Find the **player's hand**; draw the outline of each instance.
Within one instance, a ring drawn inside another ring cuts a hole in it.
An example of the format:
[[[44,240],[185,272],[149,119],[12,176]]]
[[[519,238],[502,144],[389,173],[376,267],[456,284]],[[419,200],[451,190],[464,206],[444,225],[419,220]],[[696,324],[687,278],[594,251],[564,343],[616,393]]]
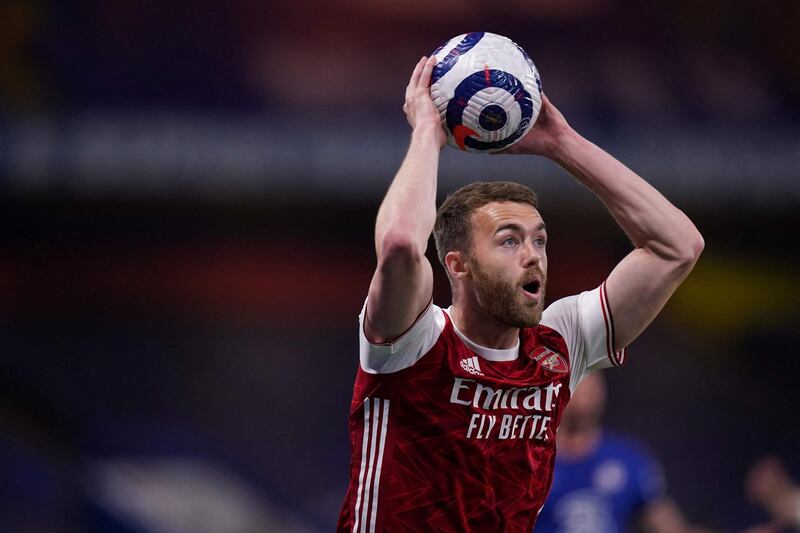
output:
[[[546,95],[542,94],[542,107],[534,125],[526,135],[516,143],[507,149],[496,153],[503,154],[522,154],[539,155],[551,157],[559,147],[562,137],[572,131],[563,115],[550,101]]]
[[[432,132],[440,149],[447,141],[446,134],[442,126],[439,114],[432,102],[429,89],[432,70],[436,63],[435,56],[427,57],[423,56],[417,64],[412,74],[405,93],[405,102],[402,108],[413,131],[424,131],[428,129]]]

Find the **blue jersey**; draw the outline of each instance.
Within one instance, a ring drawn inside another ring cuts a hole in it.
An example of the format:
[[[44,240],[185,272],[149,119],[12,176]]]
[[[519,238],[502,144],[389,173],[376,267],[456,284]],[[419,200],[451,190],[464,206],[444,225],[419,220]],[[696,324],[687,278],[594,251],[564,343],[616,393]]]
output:
[[[588,456],[576,461],[567,460],[557,454],[552,489],[536,523],[535,533],[615,533],[627,531],[631,523],[646,505],[662,497],[665,489],[661,469],[657,462],[635,442],[630,439],[612,434],[604,433],[595,451]]]

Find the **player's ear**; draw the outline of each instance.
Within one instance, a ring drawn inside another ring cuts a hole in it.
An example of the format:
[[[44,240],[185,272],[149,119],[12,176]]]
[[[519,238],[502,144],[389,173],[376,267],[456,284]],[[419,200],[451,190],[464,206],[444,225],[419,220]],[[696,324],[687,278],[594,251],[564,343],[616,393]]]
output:
[[[469,271],[469,264],[467,255],[460,251],[456,251],[455,250],[447,253],[444,259],[446,267],[450,275],[451,279],[461,279],[468,275]]]

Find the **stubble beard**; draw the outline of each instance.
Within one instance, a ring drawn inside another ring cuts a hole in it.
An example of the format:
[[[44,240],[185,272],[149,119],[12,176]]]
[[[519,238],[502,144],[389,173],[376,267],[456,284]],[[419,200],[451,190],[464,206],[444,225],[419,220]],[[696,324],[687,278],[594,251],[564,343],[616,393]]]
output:
[[[523,288],[517,283],[510,283],[497,274],[486,272],[477,262],[473,261],[473,284],[476,298],[479,306],[491,316],[500,322],[509,326],[518,328],[531,327],[539,324],[543,311],[546,279],[542,271],[538,269],[533,270],[541,277],[541,285],[535,302],[525,299],[521,292]]]

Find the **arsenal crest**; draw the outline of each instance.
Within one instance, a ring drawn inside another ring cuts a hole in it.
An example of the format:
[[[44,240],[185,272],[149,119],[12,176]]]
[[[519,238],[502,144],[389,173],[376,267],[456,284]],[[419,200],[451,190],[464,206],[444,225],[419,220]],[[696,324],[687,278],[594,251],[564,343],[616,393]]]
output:
[[[534,359],[541,366],[553,372],[562,373],[567,373],[569,370],[568,364],[562,355],[553,351],[546,347],[541,346],[536,348],[530,353],[530,357]]]

